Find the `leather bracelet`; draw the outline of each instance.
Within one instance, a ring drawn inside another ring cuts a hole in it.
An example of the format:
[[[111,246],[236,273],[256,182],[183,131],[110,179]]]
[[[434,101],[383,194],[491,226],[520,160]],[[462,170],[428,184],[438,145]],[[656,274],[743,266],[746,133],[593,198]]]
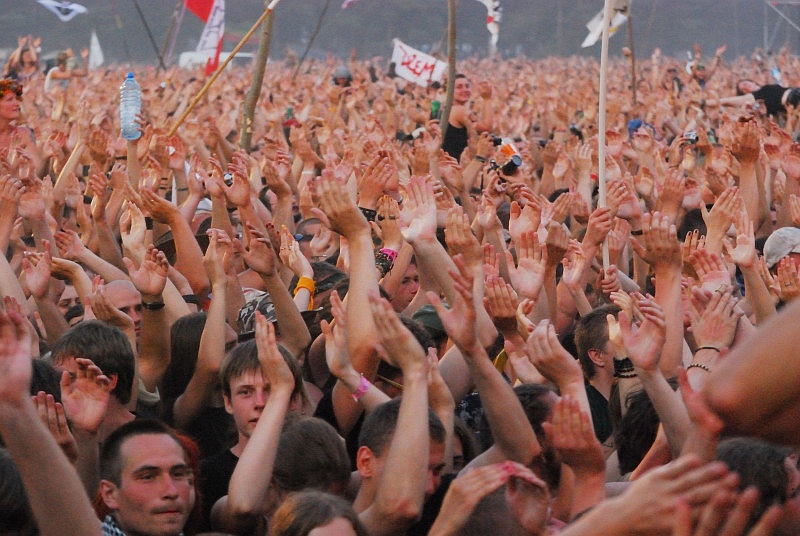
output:
[[[479,155],[475,155],[473,159],[479,162],[485,164],[487,160],[486,157],[481,156]]]
[[[186,295],[182,295],[182,297],[185,303],[192,304],[199,304],[199,300],[196,294],[188,294]]]
[[[165,307],[165,302],[146,302],[142,301],[141,304],[144,309],[151,311],[159,311]]]
[[[622,378],[632,377],[636,377],[634,366],[632,361],[628,356],[622,359],[618,359],[614,358],[613,362],[614,368],[614,376]]]
[[[152,230],[153,228],[153,221],[152,217],[145,217],[145,222],[147,231],[148,230]]]
[[[370,209],[361,207],[358,207],[364,216],[368,221],[375,221],[377,216],[377,211],[375,210]]]
[[[643,229],[638,229],[640,230],[631,230],[630,233],[633,236],[642,236],[643,234]]]

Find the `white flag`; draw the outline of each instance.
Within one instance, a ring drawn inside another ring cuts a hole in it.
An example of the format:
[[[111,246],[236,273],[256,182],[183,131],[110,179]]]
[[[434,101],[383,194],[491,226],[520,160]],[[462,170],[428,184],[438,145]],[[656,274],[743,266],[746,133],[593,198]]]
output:
[[[104,61],[104,56],[95,31],[93,30],[91,34],[88,63],[89,69],[95,69],[101,66]]]
[[[447,64],[431,56],[413,48],[403,43],[398,39],[394,39],[394,48],[392,56],[392,62],[395,67],[395,71],[397,75],[404,79],[425,87],[431,82],[441,80],[447,68]]]
[[[209,59],[206,68],[206,74],[209,75],[215,71],[219,61],[219,57],[222,47],[225,28],[225,0],[215,0],[199,42],[197,46],[196,51]]]
[[[604,9],[597,14],[586,24],[589,33],[581,45],[582,48],[590,47],[596,43],[600,38],[602,34],[602,30],[604,15]],[[614,10],[609,26],[609,36],[613,36],[617,29],[627,21],[629,4],[628,0],[616,0]],[[615,0],[605,0],[613,2]]]
[[[56,15],[63,22],[67,22],[79,14],[83,14],[88,12],[87,8],[83,5],[68,1],[50,0],[38,0],[38,2]]]

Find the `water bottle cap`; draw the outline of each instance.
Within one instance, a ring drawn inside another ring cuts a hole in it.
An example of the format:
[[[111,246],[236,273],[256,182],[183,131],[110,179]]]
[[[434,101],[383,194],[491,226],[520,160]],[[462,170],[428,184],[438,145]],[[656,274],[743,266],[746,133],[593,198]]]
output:
[[[132,72],[128,72],[126,78],[131,79],[135,78],[134,77],[134,73]]]

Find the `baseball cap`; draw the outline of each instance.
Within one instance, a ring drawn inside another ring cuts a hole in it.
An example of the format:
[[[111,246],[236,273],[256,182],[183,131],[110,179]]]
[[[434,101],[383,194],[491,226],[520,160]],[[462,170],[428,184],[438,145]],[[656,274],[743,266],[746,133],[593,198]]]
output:
[[[782,227],[773,232],[766,240],[764,244],[764,255],[767,265],[771,268],[781,259],[792,253],[800,253],[800,229],[793,227]]]

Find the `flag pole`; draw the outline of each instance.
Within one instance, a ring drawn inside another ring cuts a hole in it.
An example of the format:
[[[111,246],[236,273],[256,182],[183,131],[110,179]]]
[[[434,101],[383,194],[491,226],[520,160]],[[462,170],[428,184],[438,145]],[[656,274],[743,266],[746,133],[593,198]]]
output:
[[[190,103],[176,122],[170,129],[167,135],[172,137],[197,104],[205,95],[211,86],[221,74],[239,51],[252,36],[255,31],[274,10],[275,6],[279,3],[280,0],[272,0],[265,10],[259,18],[248,31],[224,61],[219,65],[217,69],[207,81]]]
[[[158,58],[159,64],[159,69],[163,69],[166,70],[166,66],[164,64],[163,57],[161,51],[158,47],[148,23],[144,15],[138,2],[138,0],[134,0],[134,5],[137,11],[145,29],[151,43],[155,51]]]
[[[326,0],[315,27],[303,53],[297,65],[292,77],[293,82],[298,74],[316,38],[319,33],[325,16],[329,7],[330,0]]]
[[[598,207],[606,207],[605,159],[606,149],[606,102],[608,57],[609,27],[614,0],[605,0],[603,19],[600,68],[600,83],[598,125],[598,184],[599,190]],[[604,240],[602,250],[604,271],[610,265],[609,252],[607,240]]]
[[[249,153],[251,145],[255,108],[261,93],[266,65],[269,54],[274,16],[269,16],[267,22],[264,23],[257,56],[255,60],[253,72],[253,79],[249,90],[245,98],[243,105],[240,133],[240,147]]]
[[[441,139],[444,140],[446,131],[449,127],[449,117],[452,105],[454,95],[455,75],[455,55],[456,33],[456,7],[455,0],[448,0],[448,25],[447,29],[448,51],[448,73],[446,97],[445,102],[440,121]]]

